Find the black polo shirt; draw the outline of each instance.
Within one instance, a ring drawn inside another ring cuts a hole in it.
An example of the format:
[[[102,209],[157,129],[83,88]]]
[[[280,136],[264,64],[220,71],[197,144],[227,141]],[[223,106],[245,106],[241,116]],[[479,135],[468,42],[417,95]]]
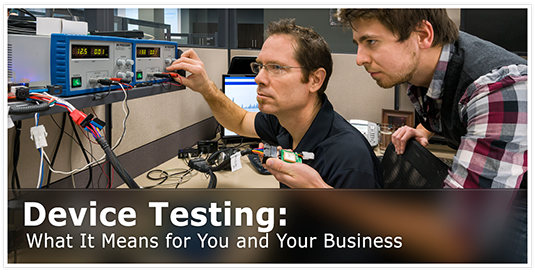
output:
[[[314,153],[316,159],[302,161],[312,167],[318,172],[326,183],[335,188],[378,188],[378,185],[382,187],[382,170],[381,165],[374,153],[366,138],[354,127],[334,110],[326,95],[324,95],[322,106],[314,120],[295,150],[295,152],[309,151]],[[264,141],[272,145],[280,146],[284,149],[291,149],[293,140],[288,131],[280,125],[276,116],[259,112],[255,119],[255,130],[259,137]],[[287,186],[281,183],[281,188],[288,188]]]

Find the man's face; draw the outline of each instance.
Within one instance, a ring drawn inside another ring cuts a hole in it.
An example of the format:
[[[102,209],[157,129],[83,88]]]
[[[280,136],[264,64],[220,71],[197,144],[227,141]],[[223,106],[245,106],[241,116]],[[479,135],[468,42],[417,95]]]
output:
[[[257,99],[260,111],[278,116],[293,114],[303,108],[312,94],[309,91],[309,83],[302,83],[302,72],[301,68],[288,68],[282,69],[280,74],[269,74],[266,69],[262,68],[257,75],[255,80],[258,85],[257,94]],[[294,41],[292,36],[288,35],[271,35],[264,43],[260,53],[257,58],[257,62],[261,64],[277,64],[281,66],[300,67],[299,63],[294,59]]]
[[[369,20],[357,20],[352,23],[353,35],[353,42],[358,45],[357,57],[356,61],[358,66],[363,66],[369,72],[371,77],[376,80],[377,84],[383,88],[390,88],[396,85],[410,81],[413,77],[417,69],[419,61],[418,47],[415,41],[416,35],[412,34],[410,38],[403,42],[399,42],[397,37],[376,19]]]

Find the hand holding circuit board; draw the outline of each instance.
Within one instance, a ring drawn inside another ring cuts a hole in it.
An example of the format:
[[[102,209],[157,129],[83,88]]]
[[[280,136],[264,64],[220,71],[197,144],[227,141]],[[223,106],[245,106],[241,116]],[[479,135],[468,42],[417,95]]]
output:
[[[285,162],[290,163],[302,163],[303,160],[313,160],[315,155],[311,152],[304,151],[300,153],[291,151],[292,150],[287,150],[265,143],[260,143],[259,148],[253,149],[252,152],[258,154],[262,159],[262,163],[265,164],[268,158],[276,158],[280,159]]]
[[[259,154],[262,158],[263,164],[266,169],[280,182],[291,188],[333,188],[325,183],[319,173],[313,167],[301,162],[304,160],[314,159],[314,154],[310,152],[303,152],[299,153],[288,150],[283,150],[282,148],[263,143],[261,143],[257,149],[253,149],[253,153]]]

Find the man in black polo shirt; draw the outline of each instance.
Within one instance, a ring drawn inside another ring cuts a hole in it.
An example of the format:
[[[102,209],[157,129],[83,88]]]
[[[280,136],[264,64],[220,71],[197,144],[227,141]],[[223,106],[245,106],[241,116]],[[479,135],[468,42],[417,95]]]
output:
[[[255,63],[251,65],[253,72],[257,73],[255,80],[258,85],[257,96],[261,113],[247,112],[227,98],[208,77],[203,64],[193,50],[188,50],[167,69],[172,70],[186,70],[192,74],[182,79],[184,85],[201,94],[208,103],[216,119],[226,128],[246,137],[258,137],[270,144],[298,152],[306,151],[315,153],[315,160],[305,160],[304,163],[313,167],[325,182],[311,187],[328,188],[373,188],[380,187],[382,183],[382,172],[380,164],[368,142],[364,136],[335,111],[324,93],[332,70],[332,59],[328,45],[320,35],[308,28],[296,26],[294,20],[285,19],[278,22],[269,23],[268,36]]]

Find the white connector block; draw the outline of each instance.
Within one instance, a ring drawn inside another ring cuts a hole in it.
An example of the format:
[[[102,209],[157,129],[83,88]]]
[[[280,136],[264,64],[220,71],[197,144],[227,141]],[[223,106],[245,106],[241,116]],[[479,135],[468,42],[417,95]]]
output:
[[[38,125],[40,126],[35,126],[30,129],[30,137],[35,143],[36,149],[42,148],[47,146],[47,142],[46,139],[47,133],[44,126],[42,125]]]
[[[315,153],[304,151],[302,153],[303,156],[303,160],[314,160],[315,157],[314,154]]]

